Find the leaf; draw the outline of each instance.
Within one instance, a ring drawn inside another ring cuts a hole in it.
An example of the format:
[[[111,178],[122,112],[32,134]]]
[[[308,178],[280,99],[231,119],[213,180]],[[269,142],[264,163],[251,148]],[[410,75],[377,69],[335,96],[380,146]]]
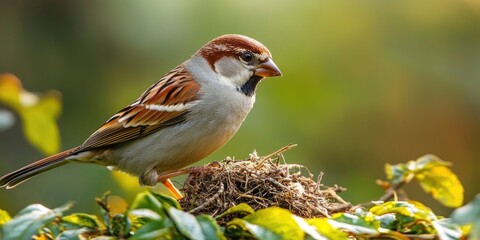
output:
[[[89,229],[87,228],[78,228],[80,229],[68,230],[64,231],[55,238],[55,240],[82,240],[86,238],[80,237],[81,236],[79,235],[89,231]]]
[[[407,177],[411,172],[412,171],[409,171],[406,165],[407,164],[398,164],[394,165],[386,164],[385,167],[385,171],[387,178],[387,179],[391,180],[393,184],[397,184],[403,181],[406,181]]]
[[[67,204],[58,208],[54,209],[49,209],[39,204],[33,204],[28,206],[22,210],[12,219],[8,222],[3,225],[4,240],[25,239],[31,239],[33,235],[37,234],[40,228],[53,221],[57,217],[61,217],[63,212],[67,210],[71,207],[71,204]]]
[[[108,227],[108,231],[115,236],[123,237],[128,236],[129,236],[132,226],[131,220],[125,215],[121,214],[117,214],[111,218],[109,223],[107,227]]]
[[[110,236],[97,236],[95,237],[94,237],[88,240],[118,240],[118,238]]]
[[[461,206],[463,202],[463,198],[464,190],[462,185],[455,174],[448,168],[444,166],[437,166],[426,171],[422,171],[416,174],[415,176],[424,190],[429,193],[437,200],[446,206],[451,207],[457,207]]]
[[[172,197],[163,194],[152,192],[150,190],[150,194],[153,196],[161,203],[165,206],[171,206],[176,208],[177,209],[181,209],[181,207],[177,200]]]
[[[296,221],[298,225],[303,231],[306,234],[312,239],[317,240],[328,240],[328,239],[317,232],[316,228],[315,227],[308,224],[304,219],[294,215],[293,217],[295,221]]]
[[[92,229],[95,229],[101,227],[102,225],[99,220],[97,216],[83,213],[75,213],[69,215],[62,218],[62,222],[63,221],[70,224],[78,226],[83,228],[84,227]]]
[[[392,213],[396,214],[400,214],[406,216],[414,218],[415,221],[420,220],[430,222],[437,220],[435,214],[428,208],[422,204],[418,202],[412,201],[407,202],[403,201],[391,201],[372,207],[369,211],[375,215],[379,216]]]
[[[256,224],[252,224],[244,220],[236,218],[238,219],[234,219],[227,224],[227,230],[232,239],[259,239],[280,240],[285,239],[281,235],[276,233],[271,230]],[[250,237],[246,234],[239,231],[240,228],[246,230],[255,237]]]
[[[176,231],[171,227],[165,227],[162,221],[153,221],[146,224],[141,228],[137,231],[135,233],[131,238],[128,239],[133,240],[141,240],[162,239],[179,239],[173,237],[176,235]]]
[[[20,102],[20,95],[22,90],[22,86],[20,81],[15,75],[6,73],[8,74],[0,74],[0,101],[10,106],[17,107],[17,106]]]
[[[229,214],[237,213],[245,215],[253,214],[255,211],[252,207],[245,203],[241,203],[237,205],[230,208],[216,217],[215,218],[215,219],[219,219]]]
[[[421,157],[415,161],[415,169],[420,170],[426,170],[439,166],[452,166],[452,163],[447,161],[444,161],[432,154],[428,154]]]
[[[385,216],[389,214],[394,214],[394,222],[391,222],[392,219],[387,219],[390,223],[388,229],[395,230],[399,232],[411,234],[436,234],[438,231],[436,224],[439,221],[437,216],[433,213],[431,209],[418,202],[414,201],[403,202],[405,201],[393,201],[391,202],[387,202],[377,206],[372,207],[370,210],[373,214],[380,216]]]
[[[112,216],[114,216],[118,214],[123,214],[127,211],[128,207],[128,204],[122,197],[114,195],[106,195],[105,198],[105,203],[107,204],[109,212]]]
[[[162,213],[164,210],[164,206],[160,203],[156,197],[149,192],[138,193],[137,195],[130,207],[131,210],[138,209],[149,209],[157,213]]]
[[[202,240],[207,239],[203,232],[200,224],[195,217],[191,214],[182,211],[172,207],[170,207],[167,211],[171,219],[174,223],[180,233],[184,236],[189,239],[195,239]]]
[[[59,150],[60,144],[60,136],[58,127],[55,121],[57,119],[60,112],[60,93],[52,91],[45,94],[39,99],[37,103],[29,106],[25,106],[20,110],[20,114],[22,117],[23,128],[26,136],[29,141],[47,155],[55,153]]]
[[[331,219],[328,220],[328,223],[335,228],[339,229],[343,229],[354,234],[363,234],[375,236],[379,234],[380,222],[375,220],[369,221],[354,215],[347,213],[338,213],[333,215]]]
[[[442,240],[457,240],[461,238],[462,234],[462,232],[459,226],[453,223],[451,219],[450,219],[444,218],[446,219],[441,219],[433,222],[432,224],[435,229],[437,233],[438,238]]]
[[[149,209],[136,209],[129,211],[129,216],[136,217],[144,218],[152,220],[161,220],[162,218],[159,214]]]
[[[385,171],[388,179],[392,181],[393,184],[397,184],[401,182],[409,182],[412,177],[415,177],[419,182],[421,186],[426,192],[430,194],[438,201],[448,207],[458,207],[462,205],[464,189],[457,177],[449,168],[452,163],[444,161],[433,155],[425,155],[414,161],[410,161],[406,164],[402,164],[392,165],[386,164]]]
[[[219,226],[213,218],[207,215],[200,215],[196,217],[196,218],[200,225],[203,233],[205,235],[205,239],[209,239],[207,240],[214,239],[226,239],[221,231]]]
[[[17,77],[11,74],[0,74],[0,103],[3,103],[19,114],[22,121],[23,130],[26,137],[30,143],[39,149],[44,153],[48,155],[52,154],[58,151],[60,143],[59,131],[56,122],[61,110],[61,96],[59,92],[55,91],[49,91],[40,96],[24,90],[20,81]]]
[[[10,221],[11,218],[9,214],[7,214],[9,213],[1,209],[0,210],[0,227],[6,223],[6,222]]]
[[[259,210],[254,213],[243,218],[242,221],[237,221],[232,223],[232,220],[229,224],[241,224],[251,232],[256,238],[263,239],[268,239],[272,238],[281,239],[303,239],[305,236],[305,234],[299,226],[294,218],[292,213],[287,210],[277,207],[271,207]]]
[[[328,239],[343,240],[347,240],[348,238],[348,234],[336,228],[332,227],[333,226],[329,223],[327,218],[314,218],[316,219],[311,219],[307,220],[307,223],[315,227],[320,234],[328,238]]]
[[[470,239],[480,239],[480,194],[477,194],[475,198],[471,202],[464,206],[457,209],[451,214],[451,218],[453,222],[460,224],[470,224],[472,227],[470,234]]]

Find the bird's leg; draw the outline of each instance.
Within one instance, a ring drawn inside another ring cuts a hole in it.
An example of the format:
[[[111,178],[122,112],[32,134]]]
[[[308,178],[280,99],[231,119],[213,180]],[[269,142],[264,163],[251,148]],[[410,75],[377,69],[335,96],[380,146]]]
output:
[[[183,197],[179,190],[174,186],[170,179],[166,179],[162,181],[162,182],[165,186],[170,192],[176,200],[182,199]]]
[[[170,192],[177,200],[183,198],[183,197],[179,190],[174,186],[170,180],[170,178],[172,178],[183,174],[187,174],[193,172],[200,171],[205,168],[203,167],[188,167],[190,168],[186,168],[162,173],[157,176],[157,182],[159,182],[163,183]]]
[[[174,198],[178,200],[184,197],[182,195],[180,192],[173,184],[170,179],[171,178],[184,174],[190,173],[192,168],[195,168],[193,167],[189,168],[186,168],[178,170],[167,172],[162,173],[157,176],[157,182],[162,182],[165,186],[170,192],[174,197]]]

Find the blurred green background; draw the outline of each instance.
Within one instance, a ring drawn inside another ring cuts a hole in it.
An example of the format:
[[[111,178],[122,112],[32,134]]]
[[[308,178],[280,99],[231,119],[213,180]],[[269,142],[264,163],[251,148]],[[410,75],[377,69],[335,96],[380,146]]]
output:
[[[374,183],[377,178],[384,179],[384,164],[403,162],[431,153],[454,163],[453,169],[465,187],[465,200],[469,202],[480,189],[478,173],[480,164],[480,7],[479,1],[280,1],[276,0],[262,1],[158,1],[1,1],[0,6],[0,72],[12,72],[22,80],[27,90],[41,92],[54,88],[63,93],[63,111],[59,122],[62,138],[62,148],[66,149],[80,144],[106,120],[118,110],[129,104],[142,92],[165,73],[186,59],[210,39],[226,33],[240,33],[255,38],[269,47],[285,77],[265,80],[258,88],[256,105],[238,133],[226,146],[199,164],[234,156],[238,159],[244,158],[254,149],[265,155],[289,143],[298,143],[298,147],[284,154],[288,162],[307,165],[314,174],[324,171],[323,183],[327,185],[337,184],[349,189],[342,195],[348,202],[357,203],[378,199],[382,192]],[[41,175],[12,190],[0,189],[0,207],[13,214],[28,204],[38,202],[52,208],[71,200],[76,201],[75,211],[98,212],[93,198],[109,190],[130,200],[134,194],[123,189],[105,168],[91,165],[70,164]],[[20,127],[16,126],[0,133],[0,176],[43,156],[26,142]],[[451,211],[436,203],[417,186],[408,186],[407,190],[410,196],[427,204],[438,214],[447,214]]]

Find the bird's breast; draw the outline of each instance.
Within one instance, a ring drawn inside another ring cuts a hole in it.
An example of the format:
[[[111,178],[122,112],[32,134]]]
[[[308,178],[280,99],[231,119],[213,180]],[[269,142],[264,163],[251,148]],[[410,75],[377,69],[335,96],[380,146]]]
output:
[[[115,153],[116,162],[119,169],[135,175],[139,175],[145,171],[152,168],[156,168],[158,172],[168,171],[182,168],[202,159],[206,157],[221,147],[232,138],[239,128],[253,105],[254,98],[239,98],[234,101],[228,100],[214,100],[215,94],[211,96],[203,99],[190,109],[184,122],[164,128],[156,132],[144,137],[121,146]],[[235,93],[232,93],[234,98]]]

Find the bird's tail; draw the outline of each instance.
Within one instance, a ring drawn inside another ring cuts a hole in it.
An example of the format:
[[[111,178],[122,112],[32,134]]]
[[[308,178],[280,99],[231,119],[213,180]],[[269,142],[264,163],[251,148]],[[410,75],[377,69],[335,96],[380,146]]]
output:
[[[17,170],[5,175],[0,178],[0,187],[6,187],[7,189],[12,188],[34,176],[43,172],[63,165],[69,162],[65,159],[74,151],[72,149],[67,150],[34,162]]]

